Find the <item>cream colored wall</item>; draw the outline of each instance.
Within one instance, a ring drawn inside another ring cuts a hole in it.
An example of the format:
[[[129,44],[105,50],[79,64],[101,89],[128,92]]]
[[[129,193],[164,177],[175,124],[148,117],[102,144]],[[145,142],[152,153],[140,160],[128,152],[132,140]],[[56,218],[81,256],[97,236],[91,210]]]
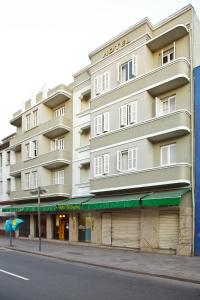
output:
[[[89,181],[90,169],[89,164],[88,167],[84,167],[80,168],[80,183],[84,183]]]
[[[111,43],[106,47],[98,52],[99,53],[94,54],[91,58],[91,62],[92,64],[103,59],[104,52],[112,47],[113,47],[120,42],[122,42],[124,38],[127,38],[129,42],[130,42],[138,38],[147,33],[150,33],[151,35],[151,30],[147,24],[146,23],[131,31],[130,33],[126,34],[121,38],[112,43]]]
[[[184,24],[184,25],[188,23],[188,22],[192,22],[192,9],[189,9],[191,10],[185,12],[171,20],[164,24],[159,27],[153,31],[153,37],[155,37],[170,29],[170,28],[175,26],[179,24]]]

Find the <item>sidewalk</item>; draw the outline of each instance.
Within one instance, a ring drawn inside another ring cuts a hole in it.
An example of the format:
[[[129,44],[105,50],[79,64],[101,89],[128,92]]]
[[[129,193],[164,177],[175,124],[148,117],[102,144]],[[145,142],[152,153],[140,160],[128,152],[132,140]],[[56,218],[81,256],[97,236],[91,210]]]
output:
[[[42,252],[38,252],[38,241],[34,240],[13,239],[13,247],[10,249],[32,253],[70,261],[103,267],[110,268],[141,274],[150,275],[158,277],[168,278],[192,282],[200,284],[200,257],[188,257],[164,255],[147,253],[137,253],[132,250],[126,250],[111,248],[105,248],[79,244],[71,244],[64,242],[62,243],[42,241]],[[0,237],[0,248],[9,248],[9,240],[6,238]]]

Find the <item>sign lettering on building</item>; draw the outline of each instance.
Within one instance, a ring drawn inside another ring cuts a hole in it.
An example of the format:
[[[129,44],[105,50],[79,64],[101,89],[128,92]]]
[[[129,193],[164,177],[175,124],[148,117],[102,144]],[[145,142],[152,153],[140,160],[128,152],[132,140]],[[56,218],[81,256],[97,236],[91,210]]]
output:
[[[129,42],[128,38],[127,37],[117,43],[113,46],[106,49],[103,53],[103,58],[108,56],[114,52],[122,48],[128,44]]]

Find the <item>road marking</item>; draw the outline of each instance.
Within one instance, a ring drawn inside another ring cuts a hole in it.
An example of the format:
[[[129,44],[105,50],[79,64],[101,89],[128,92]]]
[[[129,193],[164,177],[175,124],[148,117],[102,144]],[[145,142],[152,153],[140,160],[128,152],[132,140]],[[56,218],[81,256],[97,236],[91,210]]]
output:
[[[2,269],[0,269],[0,272],[10,275],[14,277],[16,277],[20,279],[28,281],[26,280],[31,280],[25,277],[21,276],[20,276],[16,274],[9,272],[6,271]]]

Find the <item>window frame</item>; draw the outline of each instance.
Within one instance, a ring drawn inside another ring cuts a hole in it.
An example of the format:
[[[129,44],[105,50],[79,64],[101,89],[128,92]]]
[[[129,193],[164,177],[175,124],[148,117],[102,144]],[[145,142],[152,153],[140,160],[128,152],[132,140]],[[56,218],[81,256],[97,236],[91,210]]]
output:
[[[176,163],[176,151],[177,145],[176,143],[172,143],[172,144],[165,145],[160,147],[160,165],[164,167],[165,166],[175,165]],[[175,161],[173,162],[171,162],[171,155],[172,157],[171,148],[174,147],[175,147]],[[167,162],[165,163],[163,163],[163,153],[164,149],[167,149]]]

